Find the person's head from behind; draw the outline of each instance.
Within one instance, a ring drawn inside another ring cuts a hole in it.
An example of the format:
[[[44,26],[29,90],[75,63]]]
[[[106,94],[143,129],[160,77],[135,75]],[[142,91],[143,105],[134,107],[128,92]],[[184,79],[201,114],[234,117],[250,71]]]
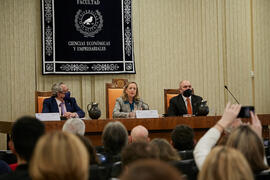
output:
[[[124,148],[121,154],[122,158],[122,162],[124,166],[127,166],[134,162],[138,160],[155,159],[159,159],[158,153],[158,149],[150,144],[142,141],[138,141],[140,142],[135,142],[128,145]]]
[[[35,147],[38,140],[45,132],[45,127],[43,123],[37,119],[33,117],[29,116],[24,116],[20,118],[13,124],[11,134],[11,140],[9,144],[11,149],[16,155],[18,159],[18,163],[25,162],[29,162],[32,156]]]
[[[148,136],[149,135],[148,131],[144,126],[140,125],[139,125],[135,127],[131,130],[130,137],[131,135],[131,140],[132,142],[141,141],[149,142],[150,140]]]
[[[76,134],[77,136],[85,146],[87,150],[89,155],[90,165],[96,164],[100,164],[100,162],[97,156],[95,148],[92,143],[90,139],[86,138],[86,137],[79,134]]]
[[[40,138],[38,142],[32,159],[30,163],[30,174],[33,180],[75,180],[87,180],[88,176],[89,163],[89,159],[87,151],[85,147],[81,141],[73,134],[65,132],[57,131],[46,134]]]
[[[264,148],[262,140],[259,137],[251,128],[251,127],[247,125],[243,125],[238,127],[229,135],[226,145],[233,148],[237,149],[244,155],[248,162],[253,172],[255,173],[259,172],[268,168],[264,163]]]
[[[156,160],[140,160],[130,165],[128,169],[126,169],[120,177],[121,180],[181,180],[182,178],[180,173],[175,168],[164,162],[163,162]]]
[[[139,94],[138,87],[136,82],[129,82],[124,86],[122,98],[127,101],[130,99],[137,100],[139,99]]]
[[[237,150],[236,149],[224,146],[218,146],[214,148],[213,148],[206,158],[201,170],[199,174],[199,176],[198,180],[253,180],[253,175],[249,165],[242,153]]]
[[[83,136],[84,136],[85,130],[85,125],[84,121],[83,121],[79,118],[72,118],[70,119],[69,119],[65,122],[63,126],[62,131],[69,132],[75,134],[79,134]]]
[[[181,159],[179,156],[179,155],[175,149],[172,146],[166,139],[156,138],[149,143],[153,146],[157,147],[160,160],[168,162],[171,161],[177,161]]]
[[[102,134],[102,142],[104,146],[105,151],[113,155],[119,154],[123,148],[124,147],[127,145],[128,141],[128,133],[125,127],[121,122],[117,121],[113,122],[110,122],[105,126],[103,131]]]
[[[179,90],[180,94],[181,94],[188,89],[192,90],[192,86],[190,82],[191,81],[185,80],[184,80],[180,82],[179,85]]]
[[[171,137],[173,147],[179,151],[188,150],[192,150],[194,147],[194,134],[193,129],[186,125],[177,125],[172,132]]]

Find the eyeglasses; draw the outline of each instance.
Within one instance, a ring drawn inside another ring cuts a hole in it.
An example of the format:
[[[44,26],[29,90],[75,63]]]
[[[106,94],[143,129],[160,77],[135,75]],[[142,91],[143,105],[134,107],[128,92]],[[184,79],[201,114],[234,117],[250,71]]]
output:
[[[58,93],[67,94],[65,93],[70,92],[70,89],[65,90],[67,91],[61,91]]]

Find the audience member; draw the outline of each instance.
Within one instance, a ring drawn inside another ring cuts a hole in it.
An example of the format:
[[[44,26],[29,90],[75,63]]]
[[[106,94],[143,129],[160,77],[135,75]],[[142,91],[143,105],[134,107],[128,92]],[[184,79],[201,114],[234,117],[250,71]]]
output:
[[[174,161],[178,161],[181,160],[177,152],[167,140],[159,138],[154,138],[150,143],[151,145],[156,147],[158,149],[159,159],[166,162]]]
[[[52,112],[56,113],[59,112],[61,116],[68,118],[72,118],[77,117],[83,118],[85,115],[84,111],[78,106],[75,98],[74,97],[70,97],[70,92],[67,86],[62,82],[58,83],[53,84],[52,89],[52,97],[45,99],[43,103],[43,107],[42,112],[44,113],[48,113]]]
[[[168,116],[181,116],[187,114],[192,115],[196,115],[198,111],[198,105],[199,107],[201,100],[202,102],[202,97],[192,94],[193,89],[192,88],[190,81],[186,80],[184,80],[179,83],[179,90],[180,94],[179,95],[172,98],[171,97],[170,104],[168,110]]]
[[[268,169],[268,167],[264,161],[264,153],[262,141],[259,137],[263,133],[261,132],[262,128],[260,122],[257,116],[251,112],[251,121],[252,119],[251,125],[242,125],[236,128],[229,136],[227,141],[226,146],[235,148],[239,150],[244,155],[248,162],[254,174],[256,174],[264,170]],[[212,147],[216,144],[222,132],[238,119],[236,118],[240,111],[242,105],[232,105],[228,103],[225,109],[222,117],[217,123],[214,127],[207,131],[207,132],[200,140],[195,147],[194,152],[194,157],[197,165],[199,169],[201,169],[206,157],[210,152]]]
[[[33,180],[88,180],[89,163],[89,159],[87,151],[85,147],[81,141],[73,134],[59,131],[55,131],[47,134],[42,137],[38,142],[32,159],[30,163],[30,174]]]
[[[139,93],[137,84],[135,83],[137,82],[128,82],[124,87],[122,96],[116,99],[115,108],[114,106],[113,114],[113,118],[120,118],[135,117],[135,110],[148,110],[149,108],[147,104],[142,101],[139,97]]]
[[[15,171],[4,175],[0,177],[0,180],[18,179],[22,180],[26,180],[30,179],[28,169],[28,164],[32,156],[34,149],[39,138],[44,134],[45,130],[44,124],[36,118],[28,116],[24,116],[24,117],[19,118],[13,125],[11,132],[11,140],[9,143],[10,148],[17,157],[17,161],[18,165]]]
[[[133,142],[142,141],[149,142],[150,140],[151,139],[147,136],[149,135],[148,131],[144,126],[140,125],[139,125],[135,127],[131,130],[130,137],[131,138],[130,141]]]
[[[104,146],[104,151],[105,151],[103,155],[104,155],[106,159],[106,163],[113,163],[121,160],[121,154],[120,154],[123,148],[127,145],[128,141],[128,133],[125,127],[121,122],[117,121],[115,122],[110,122],[105,126],[103,131],[102,134],[102,142]]]
[[[250,126],[244,125],[242,125],[235,129],[229,136],[226,145],[233,148],[237,149],[244,155],[248,162],[252,170],[255,174],[259,173],[264,170],[269,169],[269,167],[265,164],[268,164],[264,161],[265,155],[264,146],[261,138],[252,130]]]
[[[100,162],[97,156],[95,148],[92,143],[91,140],[79,134],[76,134],[77,136],[85,146],[87,150],[89,155],[89,159],[90,165],[99,164],[100,164]]]
[[[198,180],[254,180],[253,175],[248,163],[243,155],[237,150],[233,148],[222,146],[218,146],[214,148],[213,149],[206,158],[206,159],[199,174],[199,176]]]
[[[72,118],[70,119],[69,119],[65,122],[63,126],[62,131],[67,132],[69,132],[75,134],[79,134],[83,136],[84,136],[85,132],[85,125],[84,121],[80,120],[82,119],[76,118]]]
[[[193,159],[193,151],[195,143],[194,134],[193,129],[186,125],[177,125],[172,132],[171,137],[171,143],[176,150],[177,150],[182,160],[189,159]]]
[[[134,163],[129,166],[129,168],[124,171],[120,178],[122,180],[182,180],[181,174],[173,167],[169,165],[166,163],[156,160],[141,160],[139,161]]]
[[[5,161],[1,160],[0,161],[0,175],[11,172],[11,168],[9,166]]]
[[[194,134],[193,129],[186,125],[177,125],[172,132],[171,137],[173,147],[179,151],[189,150],[193,150],[195,142],[194,138]]]
[[[159,159],[158,149],[152,145],[146,142],[140,141],[142,142],[135,142],[128,145],[123,149],[122,154],[122,162],[124,166],[127,166],[136,161],[142,159]],[[140,179],[139,177],[138,179]]]

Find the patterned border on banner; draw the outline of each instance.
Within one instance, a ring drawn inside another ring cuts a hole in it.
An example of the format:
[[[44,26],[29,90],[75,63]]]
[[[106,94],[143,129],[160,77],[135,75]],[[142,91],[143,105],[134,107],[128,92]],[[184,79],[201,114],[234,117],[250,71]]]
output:
[[[88,61],[69,60],[57,59],[56,56],[56,46],[55,41],[56,37],[55,28],[55,0],[41,0],[42,16],[42,59],[43,69],[42,73],[45,75],[50,74],[116,74],[124,74],[132,74],[136,73],[135,69],[134,54],[133,46],[132,27],[132,4],[131,0],[118,0],[121,1],[122,19],[122,41],[121,45],[123,50],[123,54],[121,59],[109,59],[100,61],[93,59],[92,61],[90,56]],[[87,34],[84,32],[80,33],[85,33],[85,37],[88,36],[92,36],[91,34]],[[96,31],[96,33],[102,28],[100,25]],[[101,15],[100,21],[104,21],[103,20]]]

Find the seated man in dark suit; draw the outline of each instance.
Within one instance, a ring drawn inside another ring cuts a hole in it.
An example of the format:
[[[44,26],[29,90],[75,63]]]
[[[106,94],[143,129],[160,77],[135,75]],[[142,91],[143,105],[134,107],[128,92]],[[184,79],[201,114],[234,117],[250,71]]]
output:
[[[192,88],[191,84],[188,80],[184,80],[180,82],[179,86],[179,90],[180,94],[179,95],[172,98],[171,97],[170,104],[168,110],[168,116],[181,116],[187,114],[192,115],[196,115],[196,114],[198,111],[198,107],[200,104],[202,100],[202,97],[192,94]]]
[[[63,116],[67,118],[79,117],[81,118],[85,116],[85,114],[83,110],[77,105],[75,98],[71,97],[70,98],[70,94],[69,90],[66,85],[62,82],[58,83],[57,83],[52,86],[52,97],[48,98],[44,100],[43,105],[42,113],[54,113],[59,112],[61,116]]]

